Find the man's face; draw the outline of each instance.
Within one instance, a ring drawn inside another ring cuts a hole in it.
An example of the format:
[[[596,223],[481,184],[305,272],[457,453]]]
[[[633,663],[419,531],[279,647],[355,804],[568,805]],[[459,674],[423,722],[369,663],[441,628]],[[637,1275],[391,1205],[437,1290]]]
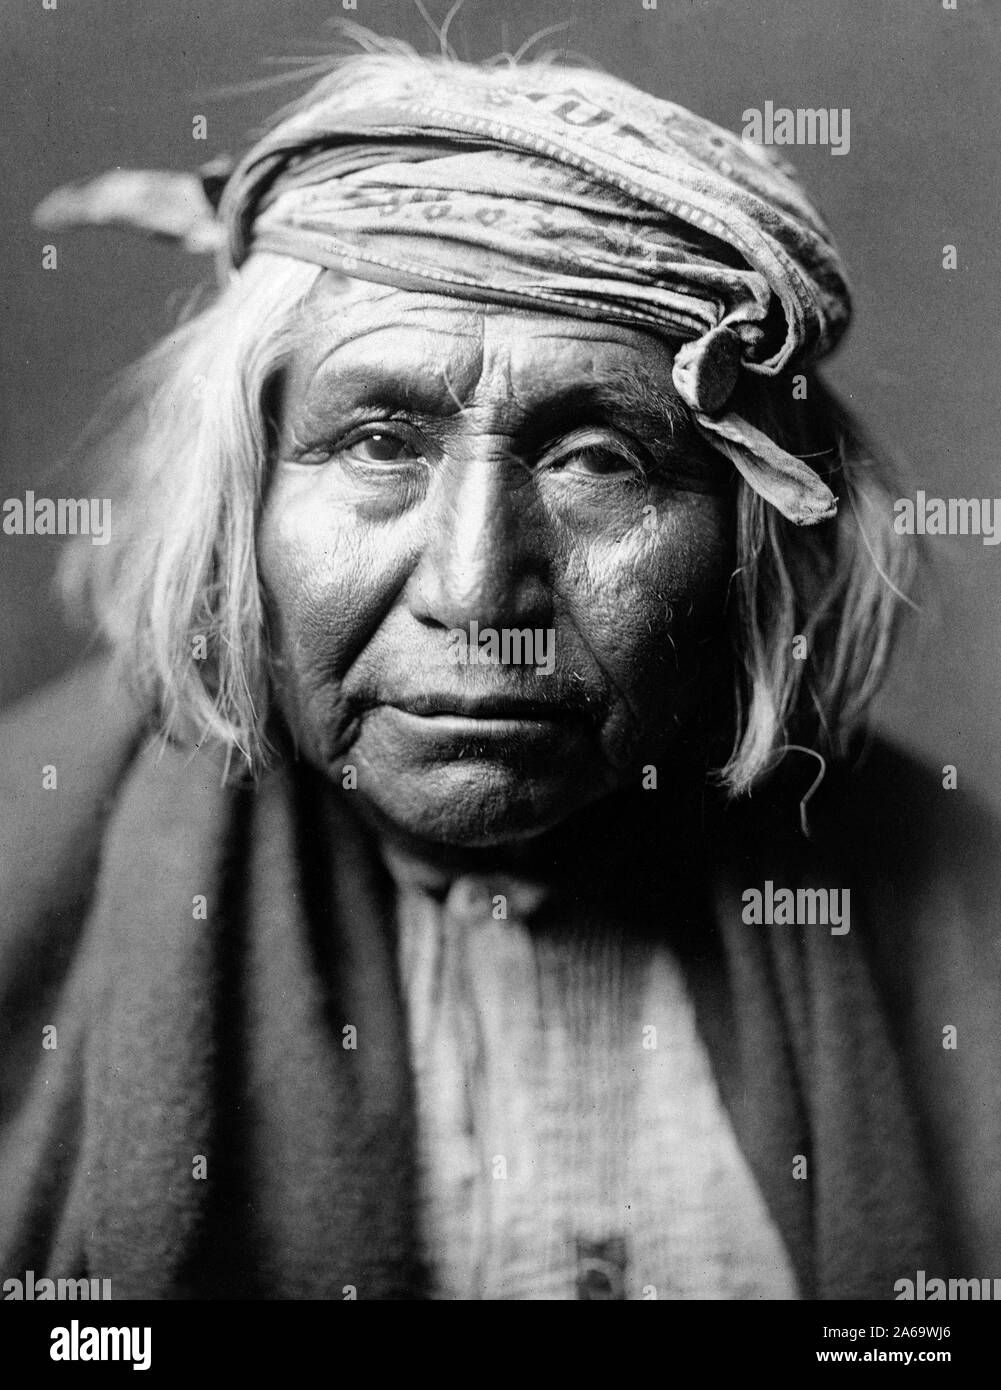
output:
[[[310,297],[308,338],[291,360],[282,391],[277,453],[259,535],[260,567],[270,609],[278,703],[302,754],[340,784],[352,764],[359,794],[394,824],[429,841],[483,847],[536,835],[612,791],[640,785],[643,767],[666,756],[706,697],[710,653],[719,650],[732,551],[727,467],[707,449],[686,418],[670,384],[671,348],[642,330],[371,286],[344,295],[344,282],[324,274]]]

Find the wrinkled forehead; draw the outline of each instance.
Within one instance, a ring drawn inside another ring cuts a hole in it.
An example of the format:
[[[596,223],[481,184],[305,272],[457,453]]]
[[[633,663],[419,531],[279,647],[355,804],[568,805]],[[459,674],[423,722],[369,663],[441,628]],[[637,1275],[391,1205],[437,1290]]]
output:
[[[363,394],[392,378],[402,391],[468,406],[509,397],[531,407],[572,388],[594,386],[633,398],[641,385],[652,402],[675,414],[681,402],[671,383],[671,364],[678,344],[666,336],[621,324],[410,290],[352,279],[327,271],[319,276],[306,301],[300,343],[289,362],[286,380],[290,397],[301,398],[354,388]]]

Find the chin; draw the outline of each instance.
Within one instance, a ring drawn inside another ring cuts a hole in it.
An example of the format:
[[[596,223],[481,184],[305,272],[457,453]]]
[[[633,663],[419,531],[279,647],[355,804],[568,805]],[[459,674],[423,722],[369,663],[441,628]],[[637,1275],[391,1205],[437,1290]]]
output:
[[[363,795],[380,819],[406,834],[433,844],[472,849],[486,848],[529,840],[550,830],[602,793],[569,784],[565,777],[533,777],[521,772],[472,760],[466,764],[451,764],[446,768],[418,768],[409,773],[395,769],[380,777],[375,768],[368,768]]]

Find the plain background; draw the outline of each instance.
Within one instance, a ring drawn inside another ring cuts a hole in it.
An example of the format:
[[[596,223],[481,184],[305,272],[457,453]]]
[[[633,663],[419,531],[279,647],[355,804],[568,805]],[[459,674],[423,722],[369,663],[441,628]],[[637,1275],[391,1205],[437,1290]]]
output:
[[[821,207],[847,262],[855,294],[856,323],[827,374],[882,443],[910,470],[910,485],[940,496],[1000,496],[1001,340],[999,333],[1001,142],[1001,17],[995,0],[958,0],[955,12],[935,0],[659,0],[655,12],[632,0],[468,0],[449,31],[459,57],[478,59],[519,45],[544,26],[570,19],[570,29],[539,46],[566,45],[645,88],[739,131],[744,108],[765,105],[851,108],[851,150],[841,158],[820,147],[786,150]],[[112,167],[193,169],[216,153],[240,151],[257,123],[302,87],[258,85],[332,50],[330,19],[347,14],[337,0],[58,0],[4,0],[0,26],[0,139],[4,143],[0,274],[3,326],[0,366],[0,496],[89,496],[89,482],[66,471],[66,453],[114,374],[170,327],[195,285],[212,276],[209,262],[116,230],[58,236],[58,271],[42,270],[43,235],[31,226],[31,210],[52,187]],[[941,600],[908,634],[896,673],[879,704],[879,722],[936,765],[957,764],[960,781],[999,804],[1001,548],[960,537],[934,540]],[[0,703],[22,696],[77,659],[83,639],[64,624],[51,586],[61,539],[0,536]],[[431,51],[436,44],[411,0],[361,0],[347,17]],[[943,245],[958,247],[958,270],[942,269]],[[195,115],[207,117],[208,140],[191,138]],[[445,16],[445,0],[426,0],[434,18]]]

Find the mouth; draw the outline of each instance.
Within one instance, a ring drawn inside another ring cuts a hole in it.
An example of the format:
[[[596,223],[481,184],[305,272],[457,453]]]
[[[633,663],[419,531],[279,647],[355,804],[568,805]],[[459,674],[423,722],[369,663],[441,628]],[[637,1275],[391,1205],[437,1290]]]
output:
[[[384,704],[385,711],[413,736],[437,743],[462,743],[473,741],[483,744],[553,744],[582,724],[582,712],[577,708],[549,700],[494,694],[477,696],[442,694],[423,694],[389,701]]]
[[[426,719],[461,719],[478,723],[541,721],[563,721],[580,716],[580,710],[556,701],[502,695],[464,696],[441,694],[423,694],[386,701],[388,705],[407,714]]]

